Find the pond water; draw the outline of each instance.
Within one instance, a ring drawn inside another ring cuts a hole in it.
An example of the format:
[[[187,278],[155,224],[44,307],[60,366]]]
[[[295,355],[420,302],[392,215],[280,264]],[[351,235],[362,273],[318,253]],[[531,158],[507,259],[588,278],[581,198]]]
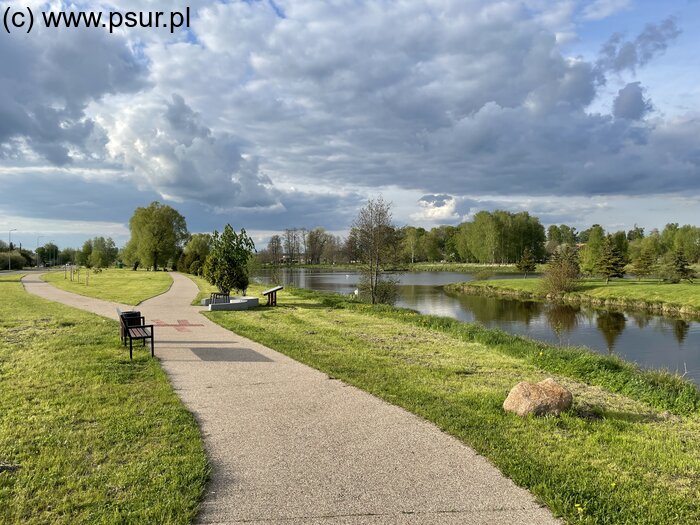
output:
[[[646,368],[665,369],[683,374],[700,385],[700,322],[665,317],[634,311],[611,311],[582,306],[559,305],[509,299],[447,293],[442,289],[445,284],[472,280],[468,274],[453,272],[418,272],[395,275],[400,279],[400,298],[396,306],[410,308],[422,313],[451,317],[464,321],[477,322],[489,327],[543,341],[565,345],[586,346],[601,353],[614,353],[627,360],[635,362]],[[281,273],[282,283],[315,290],[351,294],[357,287],[360,278],[358,272],[337,272],[302,269],[283,269]],[[262,271],[262,281],[269,282],[270,274]],[[497,278],[519,278],[523,277],[504,274]]]

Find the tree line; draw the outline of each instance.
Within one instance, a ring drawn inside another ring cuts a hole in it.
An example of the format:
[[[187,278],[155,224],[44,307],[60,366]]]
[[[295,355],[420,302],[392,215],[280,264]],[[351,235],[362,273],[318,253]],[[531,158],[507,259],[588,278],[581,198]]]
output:
[[[428,230],[410,225],[401,227],[389,226],[385,240],[393,262],[400,264],[423,262],[460,262],[490,264],[506,264],[518,262],[526,248],[538,260],[545,260],[545,230],[538,218],[526,212],[514,213],[499,210],[494,212],[483,211],[476,214],[473,220],[456,226],[443,225]],[[321,227],[311,229],[301,228],[289,228],[271,237],[266,248],[260,251],[259,258],[262,263],[273,264],[330,264],[359,262],[361,249],[358,245],[358,228],[352,227],[347,238],[332,235]]]

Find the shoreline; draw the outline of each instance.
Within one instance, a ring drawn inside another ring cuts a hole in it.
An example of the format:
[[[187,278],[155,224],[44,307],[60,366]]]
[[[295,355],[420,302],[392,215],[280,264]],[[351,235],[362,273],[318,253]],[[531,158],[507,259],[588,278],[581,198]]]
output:
[[[669,316],[676,316],[691,320],[700,320],[700,307],[672,303],[660,300],[647,300],[636,298],[612,297],[598,297],[590,295],[583,291],[555,294],[529,290],[521,290],[501,284],[488,284],[488,281],[479,281],[480,285],[473,282],[456,283],[443,286],[447,293],[457,293],[514,299],[518,300],[590,306],[600,308],[604,308],[643,311],[644,312]],[[700,294],[700,286],[698,290]]]

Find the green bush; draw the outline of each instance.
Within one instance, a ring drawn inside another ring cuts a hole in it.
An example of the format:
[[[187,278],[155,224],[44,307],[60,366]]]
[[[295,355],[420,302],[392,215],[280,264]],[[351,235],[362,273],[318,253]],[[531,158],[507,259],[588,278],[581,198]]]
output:
[[[8,258],[8,252],[3,252],[5,253],[0,253],[0,270],[8,270],[8,266],[11,258],[11,270],[21,270],[26,266],[27,262],[24,257],[17,252],[11,252]]]

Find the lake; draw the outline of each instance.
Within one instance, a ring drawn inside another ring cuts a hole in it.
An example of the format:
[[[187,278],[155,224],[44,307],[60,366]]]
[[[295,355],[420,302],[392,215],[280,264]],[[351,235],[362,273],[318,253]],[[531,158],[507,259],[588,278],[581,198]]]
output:
[[[421,313],[451,317],[539,340],[564,345],[585,346],[601,353],[613,353],[646,368],[664,369],[680,373],[700,385],[700,322],[659,316],[636,311],[611,311],[582,306],[560,305],[529,301],[446,293],[442,288],[446,284],[471,280],[471,275],[455,272],[409,272],[395,275],[400,279],[400,298],[396,306],[413,309]],[[319,271],[306,269],[281,269],[282,283],[313,290],[352,294],[357,287],[360,277],[358,272]],[[523,278],[510,274],[503,274],[497,278]],[[261,275],[264,282],[269,282],[269,274],[263,271]]]

